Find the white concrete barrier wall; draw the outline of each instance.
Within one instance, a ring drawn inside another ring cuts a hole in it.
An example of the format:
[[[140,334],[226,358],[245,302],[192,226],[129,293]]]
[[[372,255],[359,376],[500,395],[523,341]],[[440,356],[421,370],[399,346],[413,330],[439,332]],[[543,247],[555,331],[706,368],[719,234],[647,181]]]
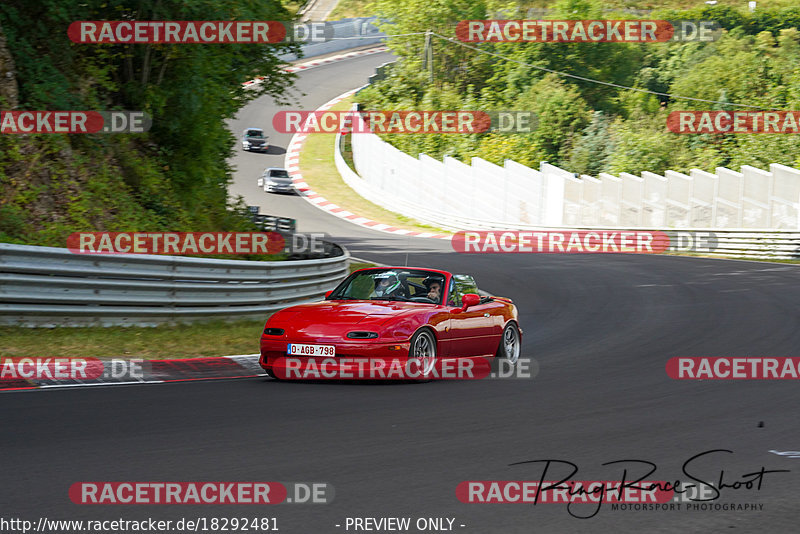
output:
[[[386,40],[386,34],[381,32],[375,25],[376,17],[345,19],[338,21],[332,21],[328,22],[332,30],[334,39],[325,42],[302,44],[303,58],[310,58],[334,52],[367,45],[380,43]],[[295,54],[282,54],[277,57],[282,61],[290,62],[301,58]]]
[[[364,187],[368,188],[375,202],[387,208],[418,219],[420,211],[441,215],[438,225],[444,228],[443,220],[456,218],[482,220],[509,227],[528,226],[595,226],[629,228],[692,228],[800,230],[800,170],[773,163],[768,171],[744,165],[740,172],[721,167],[710,173],[695,169],[686,174],[670,170],[661,175],[646,171],[639,176],[623,173],[618,176],[602,173],[597,177],[579,176],[545,162],[536,170],[507,159],[502,167],[476,157],[468,165],[449,157],[440,161],[423,154],[416,158],[402,152],[373,134],[361,133],[352,136],[353,156],[356,171]]]

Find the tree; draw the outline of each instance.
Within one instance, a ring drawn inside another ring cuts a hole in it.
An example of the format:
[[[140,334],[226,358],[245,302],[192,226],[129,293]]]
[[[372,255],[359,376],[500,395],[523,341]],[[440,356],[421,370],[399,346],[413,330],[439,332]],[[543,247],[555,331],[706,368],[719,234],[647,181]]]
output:
[[[605,169],[606,163],[614,148],[613,141],[609,130],[610,122],[602,111],[595,111],[592,116],[591,122],[583,131],[581,137],[576,140],[570,156],[569,170],[576,173],[596,176]]]
[[[250,0],[200,0],[186,3],[157,0],[84,0],[80,2],[7,0],[0,4],[0,22],[16,66],[20,108],[35,110],[98,110],[121,109],[146,111],[154,120],[150,132],[142,134],[86,135],[44,135],[15,139],[0,154],[0,192],[5,203],[20,207],[37,234],[28,238],[41,244],[63,244],[63,234],[80,230],[226,229],[243,223],[228,210],[227,187],[232,173],[226,161],[235,141],[224,123],[249,101],[265,94],[281,101],[294,76],[282,71],[278,54],[298,50],[297,45],[213,44],[81,44],[70,42],[66,30],[73,21],[98,20],[291,20],[291,14],[276,1]],[[241,83],[258,75],[265,77],[255,89],[244,90]]]
[[[612,123],[610,131],[614,148],[608,158],[605,172],[616,174],[623,172],[639,174],[643,171],[662,173],[667,170],[685,170],[689,159],[689,152],[685,145],[685,138],[666,130],[666,113],[662,112],[652,116],[641,116],[637,118],[626,120],[619,118]]]

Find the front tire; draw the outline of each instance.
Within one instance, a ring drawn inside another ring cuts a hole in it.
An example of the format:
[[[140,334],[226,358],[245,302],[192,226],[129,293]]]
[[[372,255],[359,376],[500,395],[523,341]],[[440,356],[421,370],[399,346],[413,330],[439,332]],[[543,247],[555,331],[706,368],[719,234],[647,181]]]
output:
[[[436,340],[432,332],[427,329],[421,329],[415,333],[411,340],[408,357],[409,361],[417,361],[418,376],[414,379],[426,381],[431,379],[436,362],[437,356],[437,347]]]

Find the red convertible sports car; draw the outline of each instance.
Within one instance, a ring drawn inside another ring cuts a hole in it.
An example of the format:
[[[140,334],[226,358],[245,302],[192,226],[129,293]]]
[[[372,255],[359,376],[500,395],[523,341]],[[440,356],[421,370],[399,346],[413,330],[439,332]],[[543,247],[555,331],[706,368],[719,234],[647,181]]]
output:
[[[381,267],[356,270],[327,295],[323,301],[293,306],[277,312],[268,319],[261,337],[261,365],[269,375],[278,378],[353,378],[350,374],[339,373],[344,367],[367,362],[401,362],[405,365],[415,364],[418,378],[436,377],[437,365],[479,358],[503,358],[510,364],[515,364],[520,355],[522,332],[519,326],[517,309],[508,298],[479,295],[474,279],[468,275],[456,275],[440,270],[403,267]],[[292,374],[293,365],[318,371],[321,375]],[[398,375],[389,375],[384,378],[406,378]]]

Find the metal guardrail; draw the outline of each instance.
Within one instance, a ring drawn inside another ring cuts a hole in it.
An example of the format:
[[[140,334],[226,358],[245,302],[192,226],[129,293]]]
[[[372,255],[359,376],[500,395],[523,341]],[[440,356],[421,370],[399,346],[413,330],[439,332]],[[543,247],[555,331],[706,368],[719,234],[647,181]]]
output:
[[[368,78],[368,83],[357,92],[356,91],[356,95],[362,90],[372,84],[378,81],[385,79],[388,71],[394,63],[394,61],[390,61],[382,64],[375,69],[375,73]]]
[[[254,218],[254,222],[264,231],[274,231],[284,233],[294,233],[296,226],[296,221],[295,219],[264,215],[256,215]]]
[[[283,233],[294,233],[296,229],[296,220],[291,218],[280,217],[264,214],[260,214],[260,206],[246,206],[252,222],[258,226],[263,231],[273,231]]]
[[[420,222],[450,231],[471,230],[531,230],[538,231],[553,230],[558,231],[581,230],[620,230],[620,227],[561,227],[521,224],[511,224],[472,217],[447,215],[425,206],[420,203],[414,204],[396,198],[392,198],[364,180],[347,164],[341,152],[342,134],[337,134],[334,158],[336,166],[345,183],[359,195],[369,201],[389,210],[414,219]],[[662,231],[672,238],[687,232],[713,233],[716,239],[713,249],[691,250],[690,246],[685,250],[678,249],[674,252],[691,252],[714,257],[733,257],[759,259],[771,259],[800,260],[800,230],[726,229],[702,228],[657,228],[625,227],[626,230]]]
[[[76,254],[66,249],[0,243],[0,324],[26,326],[138,325],[143,326],[214,319],[265,318],[267,314],[294,304],[318,300],[348,274],[349,254],[343,247],[339,256],[299,261],[240,261],[170,256],[138,255]]]

